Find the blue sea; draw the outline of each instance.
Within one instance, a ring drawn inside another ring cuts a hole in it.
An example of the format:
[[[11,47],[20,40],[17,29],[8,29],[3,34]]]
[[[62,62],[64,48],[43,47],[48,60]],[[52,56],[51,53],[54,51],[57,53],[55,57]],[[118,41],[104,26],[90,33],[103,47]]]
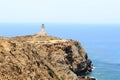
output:
[[[88,54],[89,58],[92,60],[95,67],[93,72],[87,76],[95,77],[98,80],[120,80],[120,24],[64,24],[50,23],[46,23],[45,25],[46,31],[49,35],[53,35],[59,37],[67,39],[72,39],[80,41],[80,43],[81,43]],[[34,34],[40,31],[41,25],[41,23],[1,23],[0,26],[0,36],[5,36],[7,37],[24,35],[29,34]]]

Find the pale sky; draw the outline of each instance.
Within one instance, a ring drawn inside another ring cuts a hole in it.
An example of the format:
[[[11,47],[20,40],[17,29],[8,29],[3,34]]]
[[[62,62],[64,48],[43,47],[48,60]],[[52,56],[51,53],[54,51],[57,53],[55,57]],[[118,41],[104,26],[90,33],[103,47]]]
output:
[[[5,23],[40,23],[38,22],[43,23],[107,23],[120,24],[120,0],[0,0],[0,23],[4,22]]]

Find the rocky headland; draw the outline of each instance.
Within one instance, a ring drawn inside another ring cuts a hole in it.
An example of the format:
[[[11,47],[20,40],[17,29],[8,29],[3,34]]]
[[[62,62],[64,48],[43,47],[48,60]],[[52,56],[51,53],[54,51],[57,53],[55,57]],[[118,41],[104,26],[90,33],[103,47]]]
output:
[[[92,70],[93,66],[91,61],[88,57],[87,54],[79,42],[74,40],[65,40],[60,38],[49,36],[37,36],[36,38],[36,35],[29,35],[25,36],[21,36],[8,38],[2,37],[0,37],[0,80],[96,80],[93,78],[86,77],[86,74],[90,73]]]

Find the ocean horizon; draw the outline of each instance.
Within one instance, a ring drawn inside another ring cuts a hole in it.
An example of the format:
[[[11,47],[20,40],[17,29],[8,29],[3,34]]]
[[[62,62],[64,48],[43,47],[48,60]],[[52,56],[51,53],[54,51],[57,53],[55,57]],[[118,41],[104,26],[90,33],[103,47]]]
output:
[[[49,35],[56,36],[61,38],[68,39],[78,40],[82,45],[86,51],[89,57],[92,61],[95,68],[92,73],[91,73],[87,76],[94,77],[98,80],[120,80],[120,75],[119,77],[120,71],[120,57],[119,59],[120,53],[120,36],[119,38],[120,32],[120,25],[118,24],[58,24],[48,23],[46,24],[45,25],[45,29],[48,34]],[[35,23],[0,23],[0,36],[9,37],[20,36],[24,35],[35,34],[40,31],[41,27],[41,24]]]

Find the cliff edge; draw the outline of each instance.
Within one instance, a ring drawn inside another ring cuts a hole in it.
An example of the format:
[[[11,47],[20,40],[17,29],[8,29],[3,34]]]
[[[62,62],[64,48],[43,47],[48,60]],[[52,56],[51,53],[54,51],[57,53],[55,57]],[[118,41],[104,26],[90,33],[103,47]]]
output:
[[[65,40],[63,39],[50,36],[39,36],[35,37],[35,35],[30,35],[26,36],[22,36],[9,38],[0,37],[0,79],[3,80],[96,80],[93,78],[89,78],[84,76],[92,71],[92,63],[90,59],[88,57],[85,51],[79,42],[74,40]]]

